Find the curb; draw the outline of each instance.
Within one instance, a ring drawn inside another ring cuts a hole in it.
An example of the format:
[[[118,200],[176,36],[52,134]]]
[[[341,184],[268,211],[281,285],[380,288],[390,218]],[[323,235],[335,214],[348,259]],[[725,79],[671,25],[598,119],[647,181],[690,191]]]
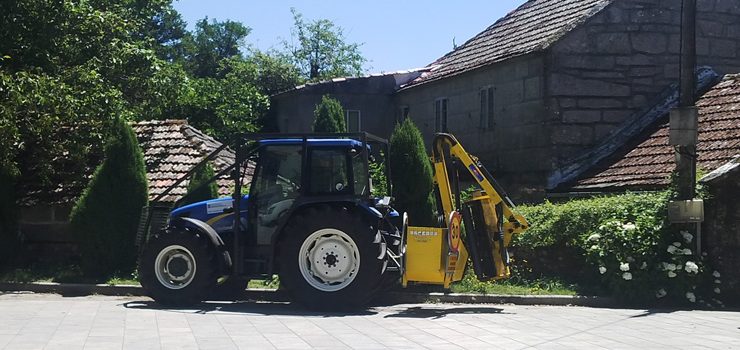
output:
[[[434,303],[490,304],[540,305],[563,306],[608,307],[617,306],[612,298],[589,296],[550,295],[502,295],[434,292],[428,293],[391,291],[379,296],[375,301],[383,304]],[[147,296],[142,286],[132,285],[87,284],[42,282],[30,283],[18,283],[0,282],[0,293],[9,292],[56,293],[65,296],[105,295],[110,296]],[[290,300],[284,292],[273,289],[246,289],[244,295],[244,299],[275,302],[285,302]]]

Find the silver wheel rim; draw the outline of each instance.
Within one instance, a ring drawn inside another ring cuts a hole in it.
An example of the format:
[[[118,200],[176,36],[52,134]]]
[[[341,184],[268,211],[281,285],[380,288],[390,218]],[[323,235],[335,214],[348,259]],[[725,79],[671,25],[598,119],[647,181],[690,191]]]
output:
[[[190,251],[185,247],[178,245],[171,245],[162,249],[157,256],[155,262],[155,274],[160,284],[169,289],[182,289],[189,285],[195,277],[197,267],[195,259]]]
[[[360,252],[355,243],[349,235],[337,229],[328,228],[319,230],[308,236],[304,241],[299,251],[299,269],[302,275],[309,285],[320,291],[331,292],[340,290],[351,284],[359,271],[360,263]]]

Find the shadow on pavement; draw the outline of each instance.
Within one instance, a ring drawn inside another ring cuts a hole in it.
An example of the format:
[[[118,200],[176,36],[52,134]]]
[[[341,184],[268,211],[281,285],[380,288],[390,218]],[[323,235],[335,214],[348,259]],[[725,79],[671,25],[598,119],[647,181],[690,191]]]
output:
[[[392,317],[411,318],[427,318],[438,319],[451,314],[511,314],[503,312],[503,309],[492,307],[462,307],[442,308],[428,307],[430,308],[415,306],[407,308],[396,313],[384,316],[386,318]]]
[[[124,308],[131,309],[159,310],[184,313],[204,314],[212,312],[266,315],[299,316],[332,317],[337,317],[371,315],[377,314],[377,312],[365,309],[346,311],[323,311],[311,310],[296,304],[281,302],[232,301],[227,302],[225,301],[205,302],[185,307],[179,307],[165,306],[149,300],[142,300],[140,301],[132,301],[121,304]]]

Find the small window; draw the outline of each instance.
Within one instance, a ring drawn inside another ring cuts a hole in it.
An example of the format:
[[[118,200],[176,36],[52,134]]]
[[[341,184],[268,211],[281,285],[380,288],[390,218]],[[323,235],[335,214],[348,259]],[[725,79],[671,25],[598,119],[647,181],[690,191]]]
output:
[[[348,132],[359,132],[361,127],[360,120],[361,122],[361,114],[359,110],[346,110],[345,114],[347,129]]]
[[[409,114],[409,106],[402,106],[399,108],[398,115],[396,122],[398,123],[401,123],[405,121],[408,118]]]
[[[435,101],[435,132],[448,132],[447,122],[448,98],[440,98]]]
[[[482,129],[488,129],[492,128],[494,124],[493,120],[494,116],[494,87],[485,87],[480,90],[480,106],[479,127]]]

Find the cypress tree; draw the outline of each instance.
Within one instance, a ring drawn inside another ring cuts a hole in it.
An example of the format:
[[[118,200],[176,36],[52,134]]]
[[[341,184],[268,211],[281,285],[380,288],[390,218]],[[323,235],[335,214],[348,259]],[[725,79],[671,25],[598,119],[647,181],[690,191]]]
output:
[[[81,267],[88,277],[107,277],[117,272],[129,273],[134,270],[136,262],[135,236],[142,207],[146,205],[148,199],[146,173],[142,152],[132,129],[125,121],[119,119],[114,124],[111,135],[105,147],[105,160],[95,171],[92,179],[73,209],[71,216],[71,228],[78,238],[81,257]]]
[[[204,166],[200,166],[192,176],[188,185],[187,192],[181,201],[179,205],[185,205],[211,199],[218,197],[218,187],[215,181],[205,186],[201,187],[202,184],[211,179],[214,175],[214,170],[210,163],[206,163]]]
[[[411,119],[407,119],[396,126],[391,136],[390,143],[390,162],[393,187],[394,207],[400,212],[407,212],[409,216],[409,221],[412,225],[425,226],[432,226],[436,224],[435,213],[435,202],[433,194],[433,174],[431,165],[426,152],[422,135]]]
[[[327,95],[323,95],[321,103],[317,104],[314,113],[314,121],[313,128],[314,132],[331,133],[337,133],[346,132],[346,126],[343,108],[339,102],[339,101]]]

